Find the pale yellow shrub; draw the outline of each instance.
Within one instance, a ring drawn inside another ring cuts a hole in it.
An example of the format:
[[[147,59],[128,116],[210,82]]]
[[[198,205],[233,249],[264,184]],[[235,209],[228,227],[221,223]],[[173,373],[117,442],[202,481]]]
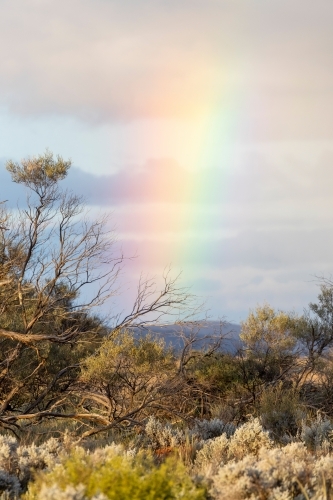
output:
[[[243,458],[247,455],[257,455],[260,449],[264,447],[269,448],[273,447],[273,442],[270,438],[268,432],[264,430],[260,422],[256,417],[238,428],[230,439],[228,454],[229,458],[238,459],[238,460]]]
[[[216,500],[244,500],[248,499],[255,500],[309,500],[328,500],[327,491],[331,492],[331,485],[333,481],[333,459],[329,454],[318,459],[308,451],[304,443],[292,443],[282,447],[277,447],[269,449],[265,448],[260,449],[257,457],[249,455],[238,461],[232,460],[221,466],[212,479],[211,496]]]

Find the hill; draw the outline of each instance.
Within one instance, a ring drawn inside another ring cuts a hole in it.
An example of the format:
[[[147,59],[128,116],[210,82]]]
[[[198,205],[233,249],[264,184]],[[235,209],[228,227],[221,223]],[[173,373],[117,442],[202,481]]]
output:
[[[222,343],[221,349],[233,355],[241,345],[241,342],[239,336],[241,327],[237,324],[229,323],[223,323],[221,331],[220,328],[220,321],[207,321],[204,326],[196,331],[197,339],[194,345],[198,348],[201,348],[210,343],[214,337],[222,331],[224,339]],[[182,327],[176,324],[169,324],[171,325],[159,326],[152,326],[145,330],[133,329],[139,333],[150,331],[149,332],[162,337],[165,341],[167,345],[172,345],[177,351],[181,350],[184,342],[183,337],[189,338],[192,332],[190,327]]]

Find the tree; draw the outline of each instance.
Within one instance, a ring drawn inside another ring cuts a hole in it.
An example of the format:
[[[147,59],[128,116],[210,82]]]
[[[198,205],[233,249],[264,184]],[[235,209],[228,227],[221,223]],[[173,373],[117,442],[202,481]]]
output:
[[[246,321],[241,323],[241,332],[240,336],[246,347],[246,349],[252,353],[265,357],[271,355],[278,356],[289,355],[295,344],[295,338],[293,334],[294,318],[289,314],[280,311],[276,312],[273,308],[266,304],[256,308],[255,311],[251,311]]]
[[[7,220],[6,214],[3,209],[2,211],[1,209],[0,214],[0,230],[1,232],[7,230],[6,226],[5,228],[6,218]],[[1,203],[0,201],[0,205],[2,205],[6,202],[3,201]]]
[[[77,386],[82,360],[101,344],[103,337],[112,331],[120,331],[124,328],[135,325],[143,325],[170,312],[180,311],[188,302],[189,294],[178,286],[176,281],[166,272],[162,289],[158,290],[153,280],[145,279],[140,282],[136,301],[131,312],[123,318],[110,312],[108,320],[114,319],[114,329],[101,321],[94,311],[99,311],[117,291],[117,278],[124,256],[114,254],[114,233],[110,231],[108,217],[104,215],[91,220],[81,197],[61,189],[59,184],[67,175],[71,163],[47,151],[43,155],[22,160],[20,164],[9,160],[7,167],[14,182],[24,185],[28,190],[26,206],[11,214],[4,206],[0,216],[1,224],[7,227],[1,229],[0,260],[0,425],[18,431],[31,422],[45,418],[76,418],[80,421],[94,421],[95,417],[86,409],[79,417],[73,409],[73,395]]]
[[[141,336],[136,339],[133,332],[117,330],[104,341],[97,351],[83,361],[79,387],[80,400],[79,407],[88,408],[96,417],[96,426],[92,426],[90,430],[86,431],[83,437],[90,436],[104,430],[130,424],[139,425],[148,417],[151,411],[163,414],[177,412],[178,405],[176,399],[182,391],[184,384],[177,374],[174,354],[170,348],[166,348],[164,342],[149,335]]]
[[[283,379],[288,372],[293,368],[296,357],[296,349],[295,326],[297,319],[294,315],[288,314],[281,311],[276,312],[273,308],[266,304],[263,306],[259,306],[253,311],[251,311],[247,319],[241,323],[241,332],[240,337],[244,344],[244,350],[240,352],[242,360],[242,369],[245,384],[252,396],[253,400],[256,398],[258,391],[262,389],[266,383],[271,384]]]
[[[317,303],[310,303],[309,307],[299,319],[297,323],[295,334],[305,356],[302,371],[299,378],[299,382],[309,376],[316,368],[318,363],[322,358],[323,354],[327,353],[329,349],[333,346],[333,283],[329,280],[323,280],[320,286],[320,290]]]
[[[175,334],[179,341],[180,345],[179,366],[178,370],[180,374],[185,375],[187,367],[189,363],[199,361],[203,358],[210,358],[222,348],[223,342],[227,337],[223,330],[225,323],[221,319],[217,326],[209,331],[204,331],[207,327],[207,320],[198,320],[196,321],[189,321],[179,324]]]

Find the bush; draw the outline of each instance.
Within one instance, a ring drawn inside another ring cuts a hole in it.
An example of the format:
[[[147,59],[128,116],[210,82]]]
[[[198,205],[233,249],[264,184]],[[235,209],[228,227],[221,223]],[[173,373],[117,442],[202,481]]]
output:
[[[264,430],[258,419],[255,418],[244,424],[237,429],[230,440],[229,451],[228,453],[230,458],[237,459],[241,459],[248,455],[257,455],[260,449],[264,447],[269,448],[273,447],[273,442],[270,438],[268,432]]]
[[[52,438],[43,444],[39,446],[34,445],[26,446],[19,445],[16,439],[7,435],[0,435],[0,492],[6,491],[11,495],[17,495],[20,491],[24,490],[31,479],[35,471],[41,470],[52,466],[56,463],[60,450],[60,445],[58,441]]]
[[[65,460],[51,471],[39,474],[35,482],[30,487],[25,500],[57,500],[61,497],[65,500],[100,500],[104,499],[125,500],[174,500],[178,499],[187,500],[202,500],[206,498],[204,488],[194,485],[185,467],[174,459],[168,459],[159,466],[155,465],[151,457],[140,454],[127,453],[119,446],[114,445],[96,451],[90,454],[81,449],[77,449]]]
[[[268,432],[264,431],[258,419],[253,419],[238,428],[233,434],[229,436],[225,433],[218,437],[207,441],[202,448],[197,454],[195,462],[195,469],[206,476],[210,476],[216,472],[218,466],[232,460],[240,460],[249,455],[258,455],[259,451],[262,447],[270,448],[274,445],[269,437]]]
[[[153,449],[164,448],[174,448],[174,447],[185,443],[185,434],[178,429],[175,428],[168,424],[164,425],[158,420],[154,417],[150,417],[145,427],[145,431],[151,445]]]
[[[207,477],[211,476],[216,473],[220,465],[227,462],[228,458],[229,441],[225,433],[218,437],[207,441],[203,446],[198,452],[196,456],[194,467],[196,472]]]
[[[257,411],[264,428],[270,432],[276,440],[283,440],[287,437],[296,436],[302,421],[305,417],[305,411],[303,410],[299,395],[294,389],[285,389],[281,383],[274,387],[267,388],[262,394],[257,407]]]
[[[197,359],[191,360],[188,367],[189,373],[194,379],[198,383],[208,389],[212,393],[225,396],[230,393],[233,393],[236,387],[240,384],[242,384],[242,374],[239,361],[237,357],[227,354],[217,354],[213,357],[204,357]]]
[[[305,499],[301,494],[304,487],[312,489],[315,484],[315,475],[312,475],[314,459],[307,451],[304,445],[299,443],[293,443],[281,448],[270,449],[262,448],[257,457],[248,455],[238,462],[232,461],[224,465],[213,478],[212,496],[216,499],[240,500],[247,499],[282,500],[297,499]]]
[[[222,466],[213,477],[211,493],[212,497],[217,500],[243,500],[247,499],[256,500],[310,500],[324,500],[331,498],[333,478],[333,459],[328,455],[317,460],[315,456],[308,452],[303,443],[291,443],[281,448],[276,447],[271,449],[262,448],[259,452],[258,457],[248,455],[238,462],[232,461]]]
[[[204,440],[211,439],[220,436],[224,433],[229,437],[234,434],[236,428],[233,423],[225,423],[221,420],[217,418],[210,420],[197,420],[194,427],[192,431],[193,434]]]
[[[324,419],[318,414],[317,420],[308,425],[307,426],[304,422],[302,427],[301,438],[309,450],[314,451],[327,451],[331,450],[332,446],[332,437],[333,427],[330,421],[326,419]]]

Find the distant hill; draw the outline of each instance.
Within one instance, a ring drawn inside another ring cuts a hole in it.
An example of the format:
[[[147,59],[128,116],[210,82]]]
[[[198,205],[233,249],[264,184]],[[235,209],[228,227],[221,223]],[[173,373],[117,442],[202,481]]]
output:
[[[170,325],[160,326],[151,326],[148,331],[161,337],[165,340],[167,345],[172,345],[176,350],[180,350],[183,345],[182,340],[180,336],[181,328],[179,325],[171,324]],[[224,339],[220,349],[231,354],[235,353],[241,345],[241,342],[239,336],[241,327],[238,324],[226,323],[222,325],[222,333],[225,338]],[[205,326],[198,331],[198,342],[194,343],[197,348],[202,347],[210,342],[210,340],[202,337],[212,336],[220,331],[220,323],[217,321],[207,321]],[[140,330],[136,328],[135,331],[141,334],[148,330]],[[190,334],[190,328],[185,328],[184,333],[186,334]],[[200,338],[204,338],[201,341]]]

